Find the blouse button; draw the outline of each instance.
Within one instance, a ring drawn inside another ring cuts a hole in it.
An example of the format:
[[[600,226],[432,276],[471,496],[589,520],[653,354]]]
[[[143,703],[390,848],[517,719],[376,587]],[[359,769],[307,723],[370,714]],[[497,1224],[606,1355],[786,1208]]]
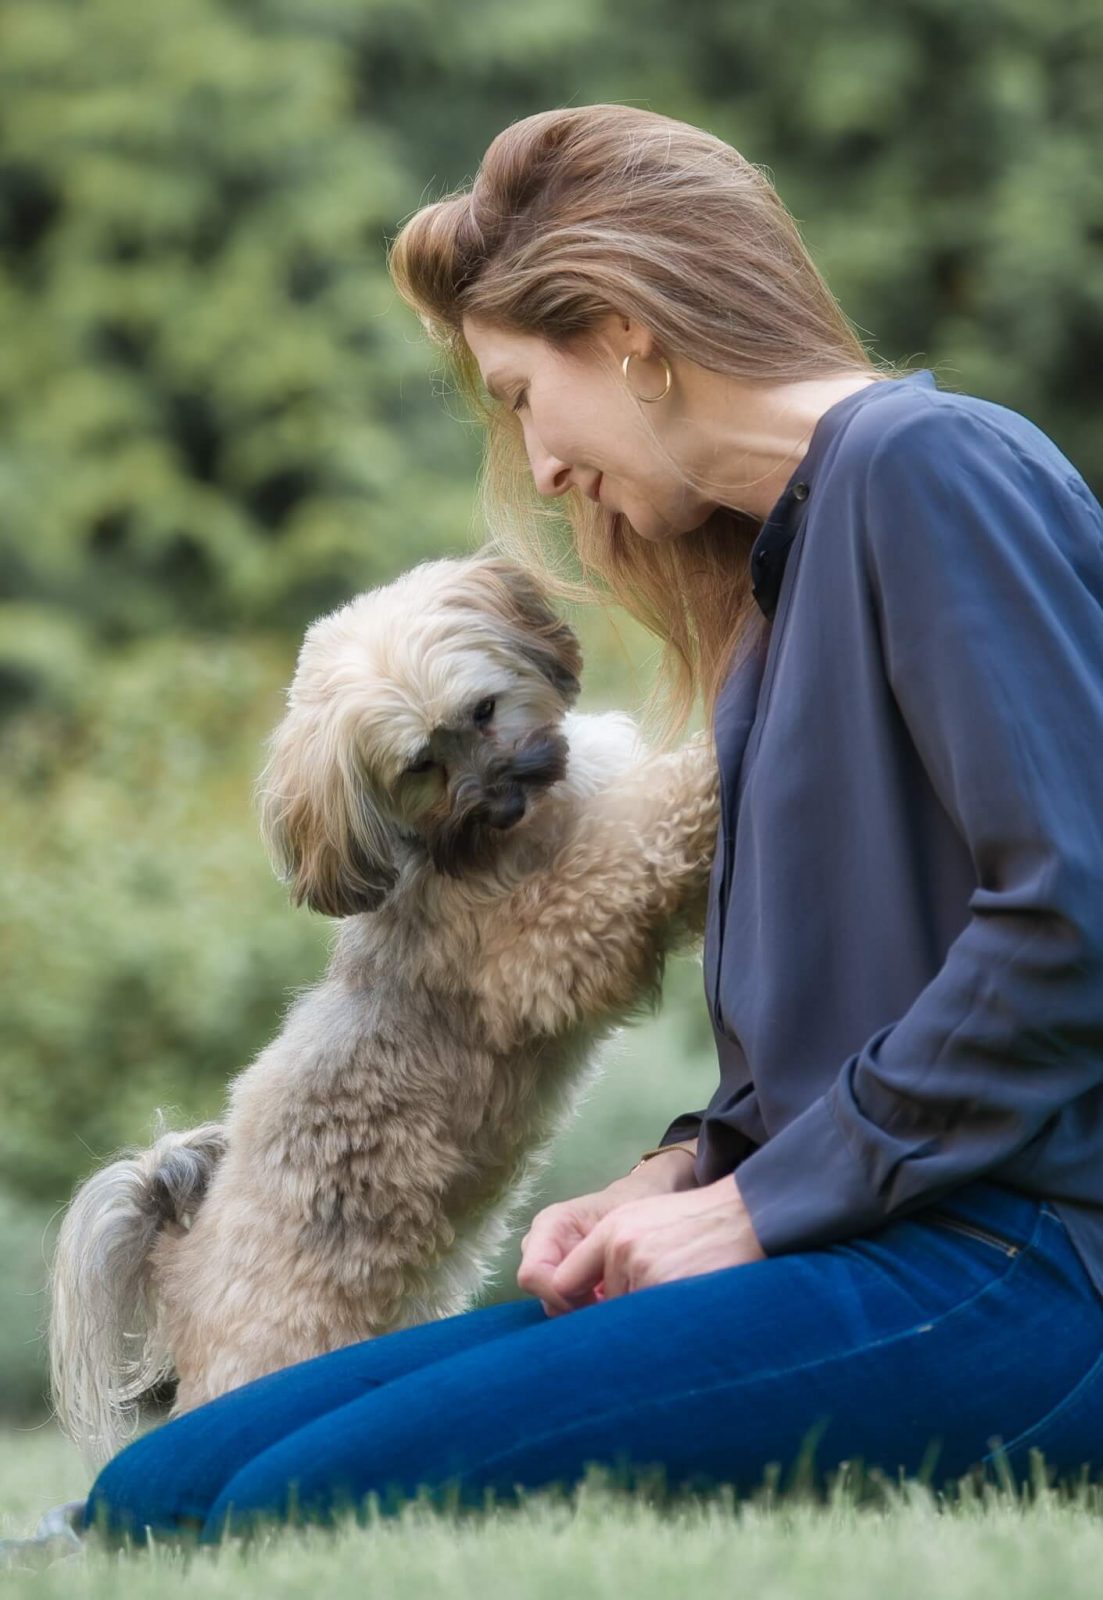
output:
[[[807,483],[803,482],[799,482],[794,485],[792,493],[795,499],[802,501],[807,498],[809,491],[809,487]]]

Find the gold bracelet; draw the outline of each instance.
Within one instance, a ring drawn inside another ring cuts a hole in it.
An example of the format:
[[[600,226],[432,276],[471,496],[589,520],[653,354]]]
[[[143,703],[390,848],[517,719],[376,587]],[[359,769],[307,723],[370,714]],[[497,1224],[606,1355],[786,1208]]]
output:
[[[696,1151],[683,1144],[677,1143],[672,1143],[667,1145],[656,1147],[642,1154],[636,1164],[631,1170],[634,1171],[645,1162],[655,1156],[670,1150],[680,1150],[696,1159]]]

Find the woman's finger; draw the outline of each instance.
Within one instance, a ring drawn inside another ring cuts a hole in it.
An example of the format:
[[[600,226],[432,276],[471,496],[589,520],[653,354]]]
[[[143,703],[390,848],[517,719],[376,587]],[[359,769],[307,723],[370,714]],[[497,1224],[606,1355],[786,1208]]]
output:
[[[517,1277],[518,1285],[527,1291],[543,1296],[551,1293],[551,1276],[557,1266],[586,1233],[586,1224],[571,1209],[560,1204],[546,1209],[537,1215],[522,1245],[522,1258]]]
[[[551,1287],[555,1294],[576,1305],[581,1301],[593,1303],[597,1286],[605,1276],[605,1260],[608,1231],[607,1219],[603,1218],[565,1257],[552,1274]]]
[[[570,1310],[570,1304],[554,1287],[553,1280],[560,1261],[534,1259],[525,1261],[518,1270],[516,1281],[520,1289],[539,1298],[548,1314]]]
[[[556,1315],[575,1309],[580,1305],[595,1303],[596,1295],[591,1294],[569,1299],[558,1290],[554,1281],[556,1272],[561,1264],[562,1255],[552,1259],[526,1258],[519,1269],[516,1280],[519,1288],[538,1297],[548,1315]]]
[[[555,1289],[553,1283],[554,1274],[563,1258],[565,1251],[561,1248],[542,1255],[531,1249],[527,1252],[518,1269],[516,1279],[518,1287],[525,1292],[536,1296],[546,1303],[545,1309],[550,1311],[563,1311],[569,1309],[569,1304]]]
[[[558,1252],[563,1255],[586,1231],[579,1218],[568,1205],[561,1202],[545,1208],[534,1217],[529,1229],[521,1242],[522,1254],[533,1252],[542,1256]]]

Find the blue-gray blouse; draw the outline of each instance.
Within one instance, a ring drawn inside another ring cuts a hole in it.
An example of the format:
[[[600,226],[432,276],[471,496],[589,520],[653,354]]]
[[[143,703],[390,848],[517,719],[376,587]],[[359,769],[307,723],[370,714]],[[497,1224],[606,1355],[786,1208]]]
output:
[[[753,546],[750,571],[763,618],[722,688],[714,721],[723,801],[704,949],[705,986],[721,1077],[709,1107],[676,1118],[661,1142],[698,1136],[697,1179],[705,1184],[733,1172],[767,1255],[849,1238],[928,1204],[981,1175],[1053,1202],[1103,1294],[1103,509],[1058,447],[1025,417],[994,402],[941,390],[929,370],[872,384],[829,407]]]

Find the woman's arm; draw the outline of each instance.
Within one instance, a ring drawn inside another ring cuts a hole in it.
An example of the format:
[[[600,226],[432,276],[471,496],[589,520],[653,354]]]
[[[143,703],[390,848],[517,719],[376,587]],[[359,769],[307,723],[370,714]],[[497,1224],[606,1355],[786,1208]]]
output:
[[[631,1181],[644,1193],[670,1193],[696,1187],[694,1172],[697,1147],[697,1138],[687,1140],[665,1143],[639,1161],[625,1178],[617,1181],[626,1185]]]
[[[866,561],[871,603],[878,619],[886,675],[906,730],[944,807],[968,846],[977,874],[966,926],[949,947],[942,968],[903,1014],[842,1063],[830,1088],[740,1164],[737,1178],[758,1235],[769,1255],[859,1234],[994,1169],[1035,1192],[1099,1200],[1103,1110],[1103,510],[1044,438],[1028,453],[991,421],[965,407],[939,407],[914,413],[881,441],[870,464],[866,492]]]

